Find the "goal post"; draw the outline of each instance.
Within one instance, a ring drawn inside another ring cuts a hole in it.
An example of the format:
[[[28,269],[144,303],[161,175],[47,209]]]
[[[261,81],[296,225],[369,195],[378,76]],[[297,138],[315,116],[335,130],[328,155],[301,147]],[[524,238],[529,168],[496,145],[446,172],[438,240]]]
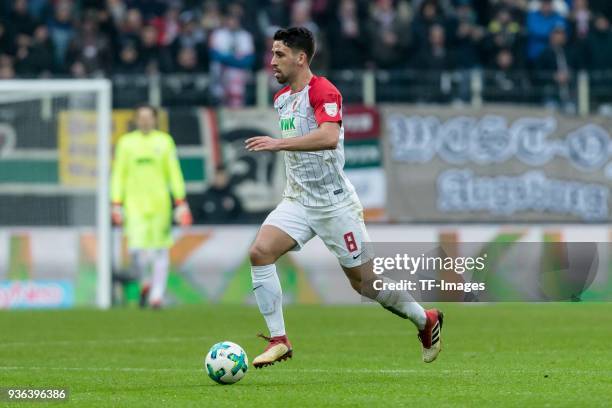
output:
[[[106,79],[76,80],[12,80],[0,81],[0,198],[5,204],[0,206],[0,291],[0,308],[47,307],[94,306],[108,309],[111,305],[111,238],[109,186],[111,154],[112,111],[111,82]]]

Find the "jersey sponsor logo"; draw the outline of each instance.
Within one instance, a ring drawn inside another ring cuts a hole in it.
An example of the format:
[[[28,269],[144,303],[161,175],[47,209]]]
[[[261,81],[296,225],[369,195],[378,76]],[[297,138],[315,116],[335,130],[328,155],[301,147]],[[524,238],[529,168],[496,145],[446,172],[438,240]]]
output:
[[[294,116],[289,118],[281,118],[280,121],[280,127],[282,131],[294,130],[296,129],[295,124],[295,120]]]
[[[325,103],[324,105],[324,109],[327,115],[334,117],[337,115],[338,111],[338,107],[337,103],[333,102],[335,103]]]
[[[332,192],[334,193],[332,194],[336,195],[341,194],[343,191],[342,187],[341,189],[338,189]]]

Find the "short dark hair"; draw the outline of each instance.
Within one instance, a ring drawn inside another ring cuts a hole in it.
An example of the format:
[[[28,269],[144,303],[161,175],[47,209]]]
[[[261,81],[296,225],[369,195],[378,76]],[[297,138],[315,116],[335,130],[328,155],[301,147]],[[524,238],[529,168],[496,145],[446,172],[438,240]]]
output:
[[[157,108],[151,105],[146,103],[142,103],[142,104],[137,105],[134,110],[137,112],[142,109],[148,109],[152,112],[154,117],[157,118],[158,116],[158,112]]]
[[[305,53],[310,64],[310,62],[315,53],[315,41],[313,33],[305,27],[292,27],[290,28],[277,30],[273,38],[276,41],[282,41],[285,45],[293,50],[299,50]]]

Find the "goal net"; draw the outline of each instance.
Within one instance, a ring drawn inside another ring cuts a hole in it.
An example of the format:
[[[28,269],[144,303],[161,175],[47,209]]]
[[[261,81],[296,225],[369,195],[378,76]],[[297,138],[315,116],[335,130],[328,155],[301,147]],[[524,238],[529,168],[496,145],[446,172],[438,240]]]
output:
[[[110,267],[109,178],[111,115],[111,86],[109,80],[30,80],[0,81],[0,308],[96,306],[103,308],[110,307]]]

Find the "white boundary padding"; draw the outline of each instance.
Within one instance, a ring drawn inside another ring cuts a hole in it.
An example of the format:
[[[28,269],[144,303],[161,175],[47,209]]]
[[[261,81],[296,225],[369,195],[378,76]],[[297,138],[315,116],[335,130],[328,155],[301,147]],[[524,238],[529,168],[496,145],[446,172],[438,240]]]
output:
[[[109,190],[110,166],[110,147],[112,103],[111,95],[112,89],[110,80],[104,79],[93,79],[91,80],[6,80],[0,81],[0,92],[12,92],[18,95],[22,93],[20,97],[24,99],[28,97],[27,93],[35,93],[38,99],[42,96],[52,94],[64,94],[94,92],[96,96],[96,101],[98,118],[97,122],[98,144],[97,205],[96,211],[97,217],[97,282],[96,303],[99,308],[108,309],[111,305],[111,296],[110,229],[110,194]]]

